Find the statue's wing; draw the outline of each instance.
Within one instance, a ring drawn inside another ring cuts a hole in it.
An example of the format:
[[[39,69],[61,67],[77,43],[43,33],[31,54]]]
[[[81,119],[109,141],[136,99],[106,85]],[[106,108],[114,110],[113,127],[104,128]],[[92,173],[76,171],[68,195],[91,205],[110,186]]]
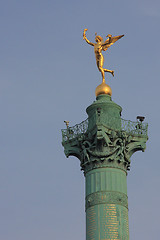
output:
[[[105,51],[118,40],[124,36],[125,35],[118,35],[120,36],[109,37],[102,45],[102,50]]]

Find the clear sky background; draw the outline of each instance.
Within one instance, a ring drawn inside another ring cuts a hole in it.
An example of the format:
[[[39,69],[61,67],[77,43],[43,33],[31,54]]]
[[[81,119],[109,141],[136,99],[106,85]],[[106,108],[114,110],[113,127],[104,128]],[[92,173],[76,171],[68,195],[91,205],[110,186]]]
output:
[[[115,78],[106,73],[107,82],[113,90],[112,100],[123,107],[122,118],[135,121],[137,115],[145,116],[149,126],[149,139],[145,153],[137,152],[132,157],[131,170],[128,175],[129,218],[130,234],[130,240],[159,240],[160,192],[159,124],[160,120],[160,50],[159,44],[160,34],[160,0],[114,0],[110,1],[80,0],[58,0],[0,0],[0,127],[0,240],[7,240],[81,240],[85,238],[84,176],[80,169],[79,160],[73,157],[66,159],[61,142],[61,128],[65,127],[63,120],[69,120],[71,126],[81,122],[87,118],[85,110],[95,99],[94,90],[101,81],[101,76],[96,66],[93,48],[82,39],[83,28],[88,28],[87,37],[94,42],[95,31],[104,38],[108,34],[116,35],[125,34],[125,36],[104,53],[105,59],[104,66],[115,71]]]

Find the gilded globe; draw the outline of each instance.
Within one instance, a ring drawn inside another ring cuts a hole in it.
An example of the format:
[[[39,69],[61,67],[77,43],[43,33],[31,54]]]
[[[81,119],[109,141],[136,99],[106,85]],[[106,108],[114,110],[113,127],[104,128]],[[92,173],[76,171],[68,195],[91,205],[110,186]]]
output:
[[[104,82],[103,82],[99,85],[98,85],[95,91],[95,93],[96,97],[102,94],[110,95],[111,97],[112,93],[112,90],[109,85],[108,85]]]

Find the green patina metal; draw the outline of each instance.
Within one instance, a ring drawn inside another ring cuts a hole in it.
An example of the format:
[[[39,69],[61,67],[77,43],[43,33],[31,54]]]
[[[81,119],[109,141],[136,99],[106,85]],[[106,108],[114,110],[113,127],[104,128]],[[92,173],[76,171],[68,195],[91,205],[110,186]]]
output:
[[[86,196],[86,240],[109,240],[114,239],[125,240],[129,240],[128,215],[128,208],[127,185],[126,178],[127,174],[127,170],[130,170],[131,157],[133,153],[139,150],[144,151],[146,146],[146,142],[148,138],[147,133],[148,124],[147,123],[127,121],[121,118],[121,114],[122,108],[111,100],[110,95],[99,95],[94,103],[89,106],[86,110],[88,115],[88,119],[73,127],[67,127],[67,129],[62,130],[62,143],[66,157],[75,156],[80,160],[81,169],[84,171],[85,178]]]

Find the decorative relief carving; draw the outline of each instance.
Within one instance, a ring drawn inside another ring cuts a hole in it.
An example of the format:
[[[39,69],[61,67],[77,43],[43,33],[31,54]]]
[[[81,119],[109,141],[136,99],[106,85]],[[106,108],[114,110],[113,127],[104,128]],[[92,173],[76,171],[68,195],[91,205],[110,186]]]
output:
[[[70,133],[72,136],[72,131],[76,133],[76,137],[74,136],[67,138],[69,135],[65,135],[67,140],[62,142],[65,150],[65,153],[67,157],[71,155],[76,156],[80,160],[81,164],[81,169],[85,172],[89,171],[96,168],[107,167],[112,167],[119,168],[126,171],[130,169],[130,158],[134,152],[140,150],[144,151],[146,146],[147,136],[142,134],[136,135],[131,132],[122,130],[122,129],[117,130],[109,129],[107,125],[103,124],[104,120],[104,116],[103,109],[97,113],[97,119],[93,128],[89,128],[85,131],[87,124],[91,125],[91,123],[94,118],[93,115],[88,122],[83,122],[82,126],[76,125],[75,127]],[[121,124],[121,118],[114,120]],[[69,127],[67,131],[72,130]]]
[[[86,199],[86,209],[92,206],[99,204],[114,204],[121,205],[127,208],[128,208],[128,198],[126,194],[118,192],[107,191],[105,192],[96,192],[87,196]]]
[[[114,131],[107,128],[103,126],[98,126],[93,132],[88,133],[90,134],[83,135],[76,139],[71,141],[67,144],[64,145],[65,149],[65,153],[67,157],[71,155],[75,156],[80,159],[82,170],[87,171],[95,168],[111,166],[112,167],[120,168],[126,171],[130,169],[130,158],[134,152],[140,150],[144,151],[145,149],[146,138],[142,138],[134,136],[134,137],[122,131]]]

